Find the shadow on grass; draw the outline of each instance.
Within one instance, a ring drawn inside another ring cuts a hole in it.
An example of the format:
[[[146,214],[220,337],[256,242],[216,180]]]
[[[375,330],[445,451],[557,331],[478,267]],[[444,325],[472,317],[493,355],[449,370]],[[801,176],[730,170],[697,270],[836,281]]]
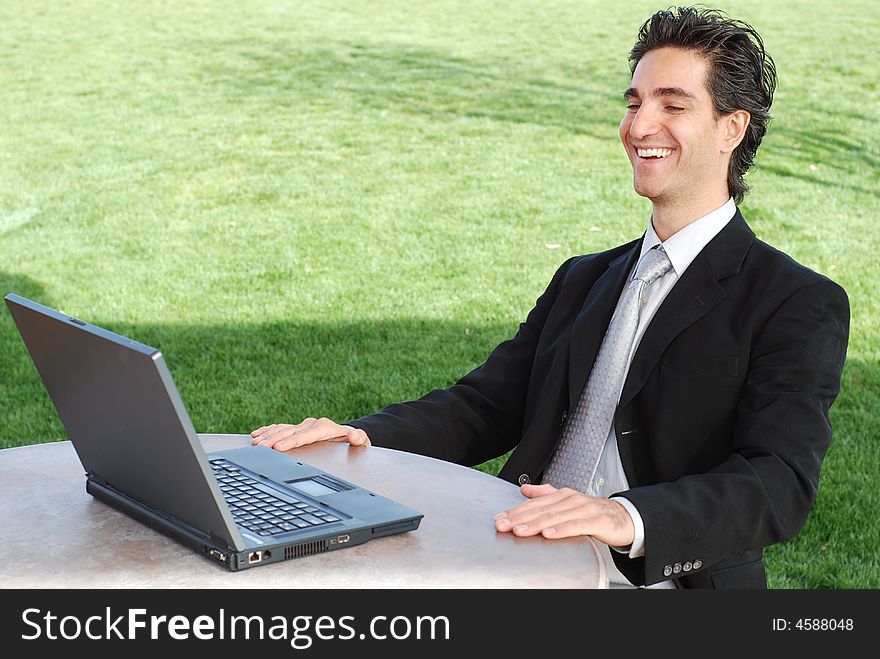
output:
[[[288,42],[264,43],[242,40],[205,44],[209,48],[223,47],[223,57],[210,58],[204,78],[235,99],[264,99],[270,107],[287,106],[296,108],[313,104],[330,109],[352,104],[374,110],[427,116],[436,121],[475,117],[516,124],[531,124],[616,142],[618,124],[624,110],[621,94],[628,81],[625,66],[617,70],[585,62],[582,68],[561,67],[551,79],[545,70],[506,60],[470,59],[437,50],[394,43],[360,43],[345,41],[295,47]],[[839,130],[791,127],[782,120],[772,123],[758,166],[769,173],[822,187],[843,188],[866,194],[877,194],[877,189],[857,182],[868,181],[880,162],[858,138]]]
[[[161,350],[196,427],[200,432],[243,433],[270,422],[297,422],[307,416],[323,416],[343,420],[372,412],[391,402],[417,397],[433,388],[447,386],[484,360],[494,346],[517,331],[515,325],[470,325],[460,322],[413,319],[382,322],[277,322],[258,325],[131,325],[100,318],[81,318]],[[4,309],[0,315],[0,380],[5,384],[0,391],[0,447],[67,437],[9,313]],[[34,282],[18,277],[0,274],[0,292],[14,292],[55,308],[57,304]]]
[[[867,144],[861,142],[844,132],[824,129],[800,128],[772,123],[764,150],[772,151],[771,158],[758,156],[758,166],[761,170],[786,178],[793,178],[812,185],[835,189],[846,189],[869,195],[876,195],[880,189],[876,186],[872,188],[856,184],[855,180],[872,181],[872,174],[880,165],[880,160],[872,156]]]
[[[286,42],[256,44],[251,40],[222,42],[223,56],[211,61],[224,61],[224,66],[210,65],[205,74],[228,94],[247,98],[264,97],[276,105],[300,106],[304,103],[338,103],[347,100],[368,108],[429,116],[433,119],[486,118],[494,121],[555,127],[576,134],[587,134],[603,140],[617,140],[617,123],[623,111],[622,92],[626,82],[624,66],[619,71],[589,70],[564,72],[564,76],[583,82],[573,84],[551,79],[512,62],[469,59],[430,49],[391,43],[384,44],[341,42],[297,48]],[[217,48],[218,43],[210,42],[206,47]]]

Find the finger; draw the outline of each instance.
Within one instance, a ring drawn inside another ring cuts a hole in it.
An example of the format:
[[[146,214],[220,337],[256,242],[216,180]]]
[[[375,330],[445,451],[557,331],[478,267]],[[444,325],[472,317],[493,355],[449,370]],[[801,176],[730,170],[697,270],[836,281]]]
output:
[[[496,524],[496,529],[503,532],[509,532],[518,537],[524,537],[535,536],[541,534],[544,528],[553,526],[554,520],[548,517],[543,517],[527,522],[521,522],[512,524],[507,520],[499,520]],[[555,523],[561,523],[561,519],[556,519]]]
[[[546,527],[541,530],[541,535],[546,538],[553,539],[559,539],[587,535],[591,535],[591,527],[589,520],[579,519],[570,519],[572,520],[563,521]]]
[[[276,448],[277,444],[290,438],[296,435],[296,430],[295,426],[287,425],[282,425],[277,428],[272,430],[271,433],[264,434],[255,441],[256,445],[272,448]]]
[[[568,493],[563,493],[562,498],[557,498],[556,493],[529,502],[509,510],[496,516],[496,528],[501,531],[510,531],[521,525],[527,525],[533,528],[537,526],[539,530],[573,515],[578,516],[590,515],[596,509],[597,503],[593,498],[569,489]]]
[[[540,533],[546,537],[566,537],[597,533],[607,534],[608,516],[600,501],[584,495],[578,497],[572,496],[550,507],[537,511],[530,511],[503,521],[508,530],[519,536],[535,535]]]
[[[538,485],[526,484],[521,486],[521,493],[529,499],[547,495],[557,491],[555,487],[550,484],[544,484]]]
[[[298,424],[271,424],[262,428],[260,433],[256,435],[252,443],[257,444],[261,443],[267,440],[278,440],[280,436],[288,436],[291,432],[295,432],[312,424],[318,420],[311,418],[306,418]]]
[[[367,434],[364,430],[346,426],[342,426],[350,431],[349,432],[345,439],[353,446],[371,446],[371,442]]]
[[[272,424],[255,437],[252,443],[257,444],[261,444],[268,441],[277,441],[280,437],[285,436],[294,431],[298,426],[291,424]]]
[[[504,516],[509,517],[525,511],[529,511],[546,507],[568,498],[579,493],[569,488],[556,489],[551,486],[545,486],[553,489],[549,493],[541,495],[536,493],[534,497],[523,503],[508,509],[496,516],[496,519]],[[534,488],[546,488],[542,485]]]
[[[371,442],[365,431],[348,426],[343,426],[325,418],[318,419],[310,417],[297,424],[274,424],[263,427],[261,432],[254,437],[253,444],[261,445],[281,451],[285,451],[319,441],[326,441],[347,442],[355,446],[370,446]]]
[[[328,441],[339,442],[347,442],[353,446],[370,446],[371,444],[365,432],[361,430],[345,426],[341,426],[348,432],[337,437],[331,439]]]
[[[322,440],[335,439],[334,437],[327,436],[326,433],[319,433],[314,431],[310,429],[294,431],[284,436],[272,441],[271,447],[280,451],[285,451],[314,443]]]
[[[321,418],[309,424],[303,423],[294,431],[288,434],[273,445],[275,449],[284,451],[320,441],[329,440],[346,440],[349,430],[327,418]]]
[[[251,432],[251,436],[255,439],[252,443],[256,443],[267,433],[278,424],[268,424],[257,429]]]
[[[548,484],[543,484],[541,485],[525,485],[521,486],[521,493],[528,498],[532,499],[542,496],[547,496],[557,491],[554,487]],[[502,519],[519,510],[521,506],[526,504],[522,504],[506,510],[496,515],[495,520]]]
[[[545,529],[559,525],[572,519],[581,518],[584,514],[582,506],[574,506],[566,500],[550,507],[530,510],[496,520],[496,528],[501,531],[510,531],[517,535],[536,535]]]
[[[580,508],[568,508],[566,509],[556,509],[544,512],[544,513],[531,519],[518,521],[513,527],[514,534],[519,535],[534,535],[542,533],[546,530],[551,530],[550,535],[556,534],[558,528],[567,528],[573,524],[584,523],[584,511]]]

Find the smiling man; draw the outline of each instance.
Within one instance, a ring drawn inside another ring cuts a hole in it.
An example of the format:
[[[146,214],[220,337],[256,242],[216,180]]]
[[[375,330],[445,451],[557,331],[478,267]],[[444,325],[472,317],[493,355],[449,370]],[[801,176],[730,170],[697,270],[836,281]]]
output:
[[[605,252],[572,258],[561,266],[515,336],[497,347],[483,364],[452,386],[341,425],[325,418],[266,426],[253,432],[254,443],[285,450],[323,439],[386,446],[473,465],[514,450],[499,476],[519,484],[527,501],[495,517],[496,531],[551,539],[590,534],[607,545],[612,582],[642,586],[694,588],[766,588],[762,548],[794,536],[803,527],[817,492],[820,466],[831,438],[829,409],[838,392],[848,337],[848,297],[839,286],[757,239],[736,207],[748,189],[743,179],[766,131],[776,80],[775,68],[754,28],[716,11],[684,8],[655,14],[643,26],[629,57],[634,67],[619,135],[632,166],[634,190],[653,204],[645,233],[638,239]]]
[[[727,182],[731,154],[740,146],[750,121],[750,112],[740,109],[718,116],[706,82],[710,79],[710,62],[700,51],[671,47],[661,47],[647,52],[639,58],[633,74],[632,85],[624,94],[628,109],[620,126],[620,136],[633,167],[633,182],[636,193],[653,201],[652,224],[661,240],[665,240],[698,218],[722,206],[731,195]]]

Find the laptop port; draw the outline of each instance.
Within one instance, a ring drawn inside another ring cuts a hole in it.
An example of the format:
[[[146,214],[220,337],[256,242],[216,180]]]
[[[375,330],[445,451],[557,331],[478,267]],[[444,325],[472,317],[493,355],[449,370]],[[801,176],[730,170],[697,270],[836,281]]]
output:
[[[227,556],[223,553],[215,549],[210,549],[208,552],[209,555],[220,562],[225,563],[227,560]]]
[[[260,551],[255,551],[248,554],[248,564],[254,564],[262,562],[264,559],[267,560],[271,557],[271,551],[267,550],[258,550]]]

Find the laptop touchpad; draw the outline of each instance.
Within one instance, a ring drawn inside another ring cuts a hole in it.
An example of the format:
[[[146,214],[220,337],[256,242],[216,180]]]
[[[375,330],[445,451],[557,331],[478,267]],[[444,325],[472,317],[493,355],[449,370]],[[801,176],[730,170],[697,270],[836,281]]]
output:
[[[306,479],[287,483],[293,489],[310,496],[315,497],[324,496],[328,494],[332,494],[337,491],[313,479]]]

